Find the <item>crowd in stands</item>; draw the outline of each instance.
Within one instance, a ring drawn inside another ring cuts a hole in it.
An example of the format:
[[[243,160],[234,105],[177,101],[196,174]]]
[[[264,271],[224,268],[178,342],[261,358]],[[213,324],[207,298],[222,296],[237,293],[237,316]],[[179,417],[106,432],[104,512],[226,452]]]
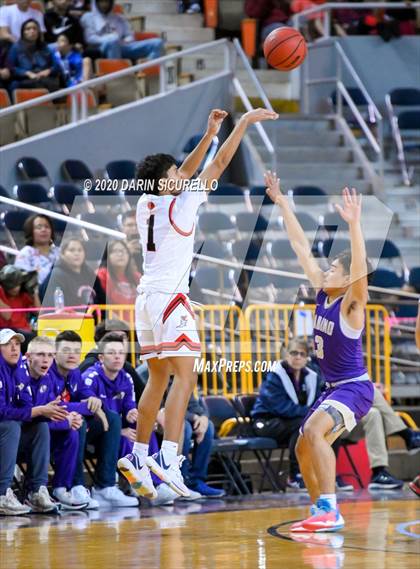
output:
[[[414,35],[416,31],[416,9],[378,9],[366,10],[342,8],[334,10],[332,14],[330,34],[339,36],[352,35],[379,35],[385,41],[405,35]],[[269,33],[275,29],[284,26],[291,25],[291,20],[294,15],[315,7],[320,6],[320,11],[312,13],[302,26],[302,30],[307,40],[314,40],[324,35],[321,6],[328,0],[245,0],[245,12],[248,17],[257,19],[259,23],[261,43],[263,42]]]
[[[18,88],[44,88],[51,92],[66,87],[73,86],[92,77],[92,61],[98,58],[129,59],[134,63],[144,59],[153,59],[163,54],[163,41],[160,37],[137,40],[129,22],[122,14],[114,12],[114,0],[100,0],[89,3],[84,2],[74,3],[69,0],[50,0],[45,14],[30,5],[30,0],[16,0],[17,3],[0,6],[0,88],[6,88],[12,96],[14,90]]]

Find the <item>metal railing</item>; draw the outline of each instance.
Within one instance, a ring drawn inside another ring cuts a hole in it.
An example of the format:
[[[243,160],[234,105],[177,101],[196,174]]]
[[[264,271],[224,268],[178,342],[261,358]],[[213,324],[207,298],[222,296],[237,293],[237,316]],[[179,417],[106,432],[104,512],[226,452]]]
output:
[[[348,106],[370,145],[377,157],[379,176],[383,179],[383,117],[344,50],[340,44],[335,40],[316,42],[308,46],[310,51],[315,49],[328,48],[333,48],[335,55],[335,75],[331,77],[310,78],[310,63],[308,59],[304,62],[301,77],[301,93],[303,110],[304,114],[309,114],[310,100],[309,88],[316,86],[330,84],[335,84],[336,94],[336,112],[342,118],[344,118],[343,109],[343,99]],[[370,123],[376,125],[377,135],[376,137],[356,105],[343,81],[344,70],[348,72],[351,78],[360,90],[364,97],[368,106],[369,118]]]
[[[303,23],[307,21],[309,17],[316,13],[319,14],[323,21],[324,38],[330,38],[331,20],[332,10],[339,10],[347,9],[355,10],[369,10],[381,8],[390,9],[415,9],[420,8],[420,2],[411,2],[406,4],[402,2],[345,2],[341,3],[337,2],[332,2],[330,3],[322,4],[296,14],[292,17],[293,26],[297,28],[301,27]]]

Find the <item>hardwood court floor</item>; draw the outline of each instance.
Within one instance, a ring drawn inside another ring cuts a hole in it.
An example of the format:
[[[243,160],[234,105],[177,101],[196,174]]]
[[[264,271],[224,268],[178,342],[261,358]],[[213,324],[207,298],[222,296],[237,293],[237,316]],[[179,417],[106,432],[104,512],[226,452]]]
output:
[[[186,504],[168,508],[130,509],[84,513],[72,512],[57,516],[33,516],[26,518],[0,518],[0,565],[1,569],[212,569],[290,569],[311,567],[315,569],[412,569],[420,567],[420,501],[406,493],[400,493],[401,500],[389,497],[374,502],[366,495],[351,498],[351,502],[342,503],[341,509],[347,524],[345,531],[334,534],[314,534],[292,540],[288,531],[289,522],[301,519],[308,509],[302,504],[306,499],[296,495],[277,496],[270,495],[241,500]]]

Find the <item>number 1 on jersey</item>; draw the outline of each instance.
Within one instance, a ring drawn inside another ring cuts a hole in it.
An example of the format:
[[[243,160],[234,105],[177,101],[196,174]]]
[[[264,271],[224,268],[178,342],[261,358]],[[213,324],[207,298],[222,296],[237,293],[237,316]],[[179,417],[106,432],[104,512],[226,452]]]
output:
[[[147,251],[154,252],[156,251],[156,247],[154,241],[154,237],[153,233],[154,229],[154,225],[155,215],[151,214],[148,219],[148,234],[147,247]]]

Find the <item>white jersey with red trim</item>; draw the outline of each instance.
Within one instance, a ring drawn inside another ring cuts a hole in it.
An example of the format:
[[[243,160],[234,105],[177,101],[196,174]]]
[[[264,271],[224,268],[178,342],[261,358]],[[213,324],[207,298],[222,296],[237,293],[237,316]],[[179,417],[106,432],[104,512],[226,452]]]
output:
[[[139,199],[137,207],[137,223],[143,254],[143,274],[140,281],[139,292],[158,292],[173,293],[177,292],[188,293],[189,289],[189,278],[192,260],[195,234],[195,226],[198,208],[207,198],[207,191],[184,191],[177,195],[164,195],[160,196],[145,194]]]

